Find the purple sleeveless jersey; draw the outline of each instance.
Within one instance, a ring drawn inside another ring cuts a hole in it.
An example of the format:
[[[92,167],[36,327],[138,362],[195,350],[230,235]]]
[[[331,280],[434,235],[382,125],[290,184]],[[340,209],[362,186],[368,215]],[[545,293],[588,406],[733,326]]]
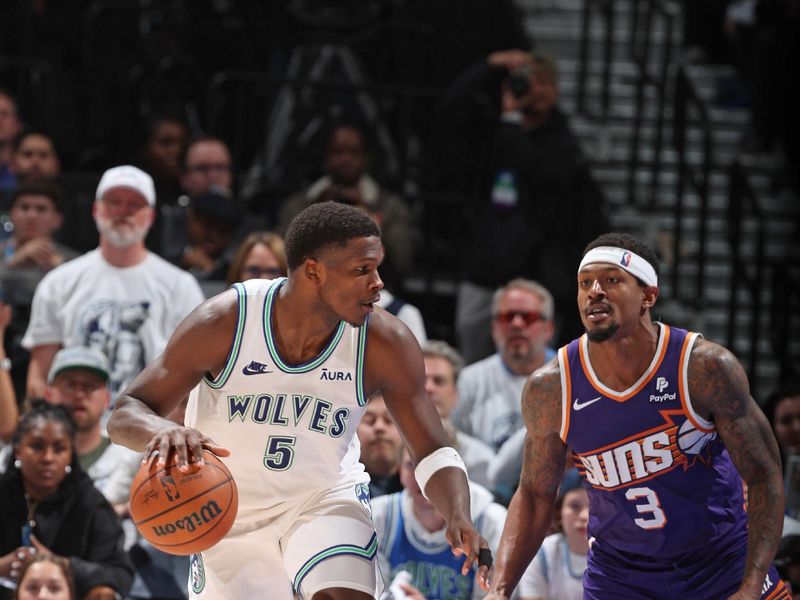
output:
[[[618,550],[645,557],[660,558],[681,554],[703,547],[712,547],[721,539],[746,540],[747,530],[742,481],[712,424],[694,412],[688,390],[687,369],[691,348],[699,335],[659,324],[661,330],[655,355],[647,370],[635,384],[623,392],[617,392],[603,385],[595,375],[588,358],[588,338],[584,335],[559,351],[562,385],[562,418],[561,437],[574,452],[577,467],[586,479],[590,502],[589,536]]]

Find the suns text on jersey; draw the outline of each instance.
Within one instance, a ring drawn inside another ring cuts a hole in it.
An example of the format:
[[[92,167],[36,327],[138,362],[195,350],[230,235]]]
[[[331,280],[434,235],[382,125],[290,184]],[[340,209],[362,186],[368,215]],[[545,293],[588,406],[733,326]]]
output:
[[[345,433],[350,412],[349,408],[335,408],[331,402],[308,395],[288,394],[249,394],[247,395],[231,395],[227,397],[229,414],[229,422],[250,420],[254,423],[296,427],[306,421],[309,430],[336,438]]]

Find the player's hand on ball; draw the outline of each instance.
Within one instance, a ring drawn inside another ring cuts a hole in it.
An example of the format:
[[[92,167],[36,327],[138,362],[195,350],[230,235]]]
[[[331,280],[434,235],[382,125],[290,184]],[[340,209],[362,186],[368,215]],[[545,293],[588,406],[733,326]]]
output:
[[[179,470],[183,472],[188,471],[190,463],[203,464],[203,449],[207,449],[218,456],[230,456],[230,451],[195,429],[175,424],[168,426],[156,433],[145,448],[143,455],[143,462],[147,463],[156,458],[159,465],[167,464],[170,459],[170,453],[174,452]]]

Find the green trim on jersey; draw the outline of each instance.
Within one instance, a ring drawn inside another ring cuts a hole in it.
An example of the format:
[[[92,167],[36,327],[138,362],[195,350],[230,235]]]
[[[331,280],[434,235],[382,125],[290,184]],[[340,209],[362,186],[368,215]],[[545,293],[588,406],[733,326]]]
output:
[[[367,319],[359,329],[359,334],[356,361],[356,384],[357,402],[359,406],[365,406],[368,400],[365,396],[364,389],[364,370],[366,351],[367,335],[370,315],[367,315]]]
[[[372,561],[377,553],[378,543],[377,536],[374,532],[371,538],[367,545],[363,548],[355,545],[339,545],[331,547],[321,551],[309,559],[299,570],[293,581],[294,589],[297,593],[300,593],[300,586],[304,578],[312,568],[321,562],[329,558],[340,555],[348,555],[357,556]]]
[[[324,363],[334,351],[344,333],[345,327],[345,322],[341,321],[327,346],[317,357],[310,361],[297,366],[290,366],[282,360],[274,343],[271,325],[271,315],[275,295],[286,280],[282,278],[270,287],[264,304],[263,321],[263,330],[266,344],[271,357],[275,364],[283,373],[296,374],[306,373],[315,369]]]
[[[205,384],[214,389],[219,389],[223,387],[229,378],[238,359],[244,332],[246,319],[246,291],[244,287],[241,283],[235,283],[232,287],[236,290],[238,297],[238,307],[236,333],[224,368],[216,378],[211,379],[207,376],[204,377]]]

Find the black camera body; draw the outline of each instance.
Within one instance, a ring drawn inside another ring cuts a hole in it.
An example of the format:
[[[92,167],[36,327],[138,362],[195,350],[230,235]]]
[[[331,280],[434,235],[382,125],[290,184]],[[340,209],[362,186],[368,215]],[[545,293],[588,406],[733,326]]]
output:
[[[508,80],[509,90],[514,97],[518,99],[523,97],[530,90],[529,81],[531,73],[530,69],[527,67],[522,67],[511,72]]]

